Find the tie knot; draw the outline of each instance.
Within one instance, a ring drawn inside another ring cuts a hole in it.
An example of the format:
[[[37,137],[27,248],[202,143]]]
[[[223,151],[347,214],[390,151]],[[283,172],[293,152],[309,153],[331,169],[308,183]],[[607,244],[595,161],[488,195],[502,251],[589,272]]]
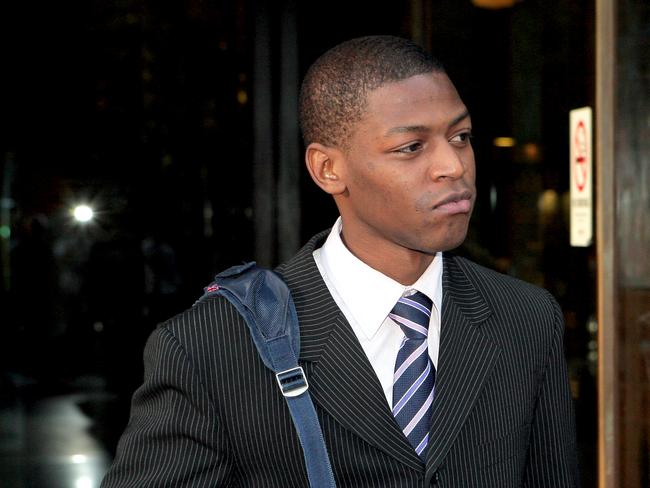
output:
[[[401,297],[391,311],[390,317],[399,324],[406,337],[410,339],[423,339],[427,338],[429,322],[431,314],[432,302],[426,295],[420,292],[417,292],[409,296]]]

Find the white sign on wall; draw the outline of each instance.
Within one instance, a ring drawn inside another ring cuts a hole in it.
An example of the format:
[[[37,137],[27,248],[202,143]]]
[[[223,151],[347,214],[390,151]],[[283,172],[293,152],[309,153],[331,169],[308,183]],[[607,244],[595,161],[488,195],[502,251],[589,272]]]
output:
[[[585,247],[590,245],[593,239],[592,184],[593,180],[592,110],[589,106],[570,111],[570,244],[575,247]]]

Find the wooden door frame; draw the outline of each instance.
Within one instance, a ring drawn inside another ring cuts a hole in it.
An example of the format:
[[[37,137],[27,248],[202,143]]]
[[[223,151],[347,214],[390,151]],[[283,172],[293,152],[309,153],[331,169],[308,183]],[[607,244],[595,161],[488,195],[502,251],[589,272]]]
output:
[[[618,453],[619,437],[619,406],[618,377],[617,288],[616,231],[615,145],[614,136],[615,122],[616,16],[616,2],[612,0],[596,0],[596,186],[597,267],[598,285],[598,432],[599,488],[618,488],[620,466]]]

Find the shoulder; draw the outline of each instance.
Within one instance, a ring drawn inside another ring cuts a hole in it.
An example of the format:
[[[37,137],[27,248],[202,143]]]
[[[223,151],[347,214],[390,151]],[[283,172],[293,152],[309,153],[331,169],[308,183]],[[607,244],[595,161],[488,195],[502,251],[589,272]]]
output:
[[[463,257],[445,254],[445,267],[452,280],[457,278],[459,273],[464,274],[472,285],[476,286],[487,301],[500,301],[513,298],[518,299],[540,301],[549,303],[555,301],[551,294],[543,288],[485,267]]]
[[[187,310],[160,324],[150,337],[148,351],[149,356],[159,358],[158,369],[173,370],[177,372],[190,371],[207,390],[216,403],[222,392],[233,385],[246,383],[263,374],[265,367],[260,358],[245,320],[228,300],[220,296],[215,296],[200,300]]]
[[[562,312],[557,302],[549,292],[540,287],[486,268],[464,258],[454,256],[446,260],[444,272],[446,281],[450,286],[447,291],[449,299],[454,302],[454,309],[460,309],[469,320],[480,328],[483,334],[499,347],[504,364],[514,365],[522,371],[542,372],[555,351],[562,349],[564,330],[564,321]]]
[[[210,285],[205,290],[205,294],[190,308],[161,324],[157,327],[170,333],[185,347],[199,350],[207,347],[218,348],[228,348],[232,343],[251,342],[250,334],[244,319],[233,304],[218,293],[210,293]],[[327,230],[316,235],[290,260],[276,268],[275,272],[286,282],[290,289],[297,307],[299,302],[303,302],[303,296],[319,292],[318,282],[322,280],[312,256],[313,251],[322,244],[327,235]]]
[[[213,296],[198,301],[190,308],[162,323],[158,327],[158,333],[166,333],[174,337],[185,351],[189,358],[196,358],[211,354],[218,353],[223,349],[227,353],[228,347],[232,348],[232,344],[250,340],[247,336],[248,334],[247,327],[242,317],[231,303],[221,296]]]
[[[490,269],[475,263],[465,258],[451,254],[445,254],[445,282],[458,289],[460,285],[461,291],[456,290],[456,294],[462,293],[462,285],[475,290],[493,312],[500,316],[505,316],[513,318],[520,318],[536,322],[542,321],[551,322],[558,326],[562,326],[562,317],[560,308],[554,297],[546,290],[540,287]]]

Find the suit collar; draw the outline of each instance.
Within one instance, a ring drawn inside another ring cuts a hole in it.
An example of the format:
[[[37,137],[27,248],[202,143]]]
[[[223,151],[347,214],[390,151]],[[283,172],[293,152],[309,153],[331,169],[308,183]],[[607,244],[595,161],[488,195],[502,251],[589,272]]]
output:
[[[468,261],[453,254],[446,251],[443,255],[444,263],[443,276],[443,303],[446,297],[446,299],[457,304],[470,325],[478,325],[489,317],[492,312],[489,306],[486,302],[478,287],[478,281],[473,266]]]
[[[417,280],[408,286],[402,284],[368,265],[352,253],[343,242],[341,235],[342,221],[340,216],[322,246],[314,251],[314,257],[328,288],[336,290],[332,293],[337,304],[345,303],[344,313],[348,318],[353,317],[356,324],[355,331],[369,339],[373,339],[400,297],[414,290],[424,293],[432,300],[437,312],[436,322],[439,333],[439,320],[442,303],[442,253],[439,252]]]
[[[323,324],[333,324],[341,314],[320,274],[313,257],[313,251],[323,245],[330,231],[329,228],[312,237],[291,260],[275,269],[286,282],[290,288],[300,322],[301,334],[300,361],[317,361],[328,339],[331,328]],[[476,285],[475,271],[468,262],[446,251],[443,255],[444,262],[443,273],[443,311],[447,302],[456,304],[468,325],[477,326],[488,318],[492,312]]]

